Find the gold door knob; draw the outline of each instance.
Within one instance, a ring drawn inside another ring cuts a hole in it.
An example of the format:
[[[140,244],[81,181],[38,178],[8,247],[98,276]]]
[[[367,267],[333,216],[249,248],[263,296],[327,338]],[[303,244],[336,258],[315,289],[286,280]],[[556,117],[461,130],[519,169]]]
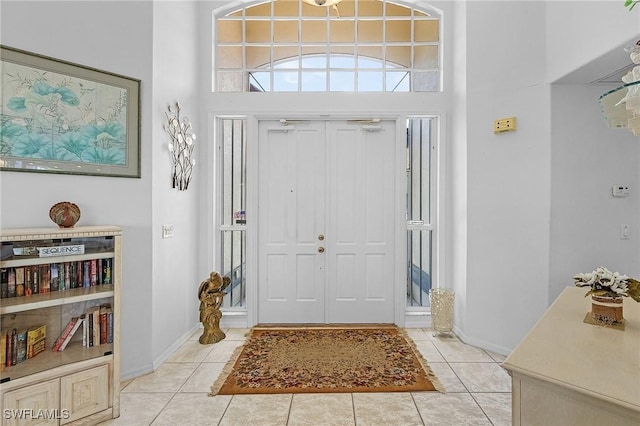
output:
[[[318,247],[318,252],[320,253],[324,253],[325,250],[324,247],[320,246],[322,247]]]
[[[323,241],[325,237],[323,234],[319,234],[318,236],[318,240]]]

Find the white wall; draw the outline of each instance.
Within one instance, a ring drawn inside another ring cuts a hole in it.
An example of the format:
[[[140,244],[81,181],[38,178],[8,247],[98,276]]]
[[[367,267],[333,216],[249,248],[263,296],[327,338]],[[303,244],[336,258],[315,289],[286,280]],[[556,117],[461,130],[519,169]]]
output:
[[[467,136],[468,132],[467,121],[468,112],[467,99],[467,42],[468,38],[467,27],[467,2],[456,2],[452,15],[446,19],[456,36],[451,38],[451,52],[453,67],[447,73],[452,83],[444,89],[452,91],[453,106],[448,124],[451,137],[450,141],[441,141],[447,148],[445,184],[446,203],[444,212],[447,219],[445,232],[447,236],[445,271],[446,280],[441,286],[455,291],[454,322],[458,331],[466,330],[467,319],[467,197],[468,193],[467,160]]]
[[[464,131],[456,128],[452,142],[458,156],[466,154],[467,170],[461,170],[453,157],[452,215],[456,221],[453,230],[453,287],[458,294],[456,331],[468,342],[506,354],[516,345],[565,285],[572,285],[571,276],[578,272],[589,271],[602,264],[633,276],[638,276],[640,252],[638,232],[639,207],[637,194],[623,200],[610,197],[611,186],[617,183],[633,186],[640,182],[637,168],[640,143],[625,130],[607,130],[596,99],[608,89],[602,86],[550,86],[549,82],[571,73],[573,80],[601,69],[612,73],[620,67],[617,62],[608,69],[607,61],[594,67],[594,60],[623,45],[638,32],[638,14],[612,2],[471,2],[456,7],[456,19],[466,21],[466,42],[456,41],[456,58],[461,58],[455,70],[456,94],[464,84],[466,96],[455,96],[453,115],[466,123],[465,144],[456,136]],[[493,119],[517,116],[518,131],[494,136],[492,129]],[[621,223],[630,223],[633,233],[631,240],[619,240]],[[588,198],[596,201],[586,209],[583,204]],[[580,69],[587,64],[590,72],[581,73]],[[466,171],[466,186],[460,183]]]
[[[458,331],[468,342],[506,354],[515,346],[546,308],[548,272],[550,185],[549,90],[544,81],[545,69],[545,34],[544,30],[545,6],[544,2],[467,2],[466,74],[467,176],[467,252],[466,299],[465,322]],[[493,120],[513,116],[517,117],[517,131],[498,135],[493,133]]]
[[[597,101],[599,96],[616,86],[594,85],[586,84],[631,63],[622,48],[640,39],[640,9],[629,11],[619,2],[599,1],[589,2],[553,1],[547,5],[547,45],[548,80],[576,83],[571,85],[555,84],[551,86],[552,176],[551,202],[551,248],[550,252],[549,303],[553,300],[564,287],[572,284],[571,277],[578,272],[588,272],[601,265],[637,277],[640,273],[640,203],[638,193],[640,178],[638,167],[640,156],[640,140],[624,129],[608,129]],[[612,197],[611,188],[615,184],[627,184],[633,189],[630,197],[621,199]],[[632,234],[629,240],[620,240],[620,225],[631,224]]]
[[[202,146],[208,142],[203,132],[207,127],[201,124],[199,103],[198,68],[199,63],[197,17],[197,1],[161,1],[154,4],[153,58],[153,102],[150,106],[153,116],[153,193],[152,234],[154,255],[152,272],[153,292],[153,358],[155,367],[166,359],[179,345],[191,335],[199,320],[197,291],[199,283],[207,277],[198,274],[197,262],[200,245],[208,238],[206,233],[199,231],[200,190],[209,186],[202,180],[198,171],[205,163],[200,156]],[[175,105],[176,100],[180,102],[182,109],[181,115],[189,117],[197,137],[195,152],[197,159],[194,175],[187,191],[180,191],[171,187],[171,159],[167,146],[170,136],[162,129],[166,119],[165,113],[169,104]],[[163,239],[161,233],[163,223],[174,225],[174,238]],[[202,210],[205,217],[208,210]]]
[[[141,179],[42,174],[4,171],[0,173],[1,205],[0,225],[4,228],[17,227],[54,226],[48,217],[49,207],[59,201],[73,201],[80,207],[82,213],[79,225],[111,224],[123,226],[123,263],[121,344],[123,373],[148,370],[151,365],[151,328],[152,260],[151,209],[152,184],[151,167],[151,120],[152,36],[152,3],[147,1],[133,2],[68,2],[2,1],[0,42],[5,45],[120,74],[142,80],[141,89],[141,152],[142,174]]]
[[[637,7],[631,11],[624,7],[624,1],[554,1],[547,1],[546,26],[549,41],[546,46],[547,54],[547,71],[548,81],[552,82],[565,75],[585,65],[614,48],[624,45],[631,39],[637,39],[640,32],[640,11]],[[537,25],[543,25],[541,20]]]
[[[606,86],[564,85],[552,85],[552,163],[551,220],[550,285],[550,300],[554,299],[566,285],[573,285],[572,276],[579,272],[589,272],[600,266],[636,277],[640,276],[640,212],[639,181],[640,140],[625,129],[608,129],[596,99],[611,88]],[[625,184],[631,188],[631,197],[615,198],[611,195],[613,184]],[[620,227],[623,223],[631,225],[632,235],[630,239],[620,239]]]

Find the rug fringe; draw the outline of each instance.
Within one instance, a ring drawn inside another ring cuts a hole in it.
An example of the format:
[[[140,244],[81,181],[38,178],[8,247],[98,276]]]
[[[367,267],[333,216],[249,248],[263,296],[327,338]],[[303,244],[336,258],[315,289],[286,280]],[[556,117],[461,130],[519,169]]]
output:
[[[444,387],[428,364],[427,361],[417,347],[415,343],[404,328],[399,328],[399,334],[404,337],[409,344],[420,363],[426,374],[428,378],[431,382],[437,391],[441,393],[446,393],[445,387]]]
[[[241,345],[236,348],[232,354],[229,360],[225,365],[222,370],[220,374],[211,387],[208,396],[211,397],[216,396],[224,384],[229,375],[232,373],[234,366],[246,344],[246,340],[249,335],[253,332],[253,327],[250,331],[245,334],[245,342]]]

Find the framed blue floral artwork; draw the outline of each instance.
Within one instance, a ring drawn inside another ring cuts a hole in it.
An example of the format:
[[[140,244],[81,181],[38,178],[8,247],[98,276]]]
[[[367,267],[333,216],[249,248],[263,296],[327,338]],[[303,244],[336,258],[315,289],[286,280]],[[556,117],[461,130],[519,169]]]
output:
[[[92,175],[140,178],[140,80],[0,45],[1,98],[0,117],[0,170]]]

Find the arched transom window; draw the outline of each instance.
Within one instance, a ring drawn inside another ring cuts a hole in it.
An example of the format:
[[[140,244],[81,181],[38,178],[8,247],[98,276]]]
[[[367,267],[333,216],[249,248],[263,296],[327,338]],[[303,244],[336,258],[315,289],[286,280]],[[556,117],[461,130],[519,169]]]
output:
[[[216,19],[215,78],[215,90],[219,92],[418,92],[440,91],[440,32],[439,17],[432,13],[385,0],[327,0],[326,4],[337,4],[330,6],[311,5],[317,0],[272,0],[233,11]]]

